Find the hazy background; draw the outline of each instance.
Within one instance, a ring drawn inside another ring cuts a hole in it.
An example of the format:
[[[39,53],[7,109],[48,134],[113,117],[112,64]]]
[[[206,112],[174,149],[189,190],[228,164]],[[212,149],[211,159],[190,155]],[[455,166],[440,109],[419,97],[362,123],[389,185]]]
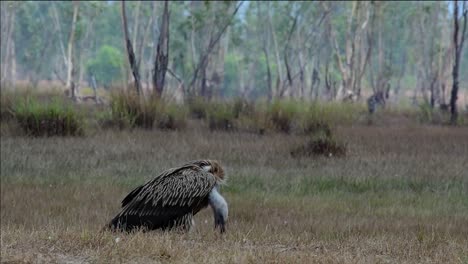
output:
[[[239,96],[251,98],[293,97],[307,99],[332,100],[340,99],[353,92],[358,99],[389,87],[392,101],[403,104],[429,102],[432,92],[435,105],[449,101],[452,82],[453,54],[453,3],[449,1],[359,2],[292,2],[244,1],[234,16],[232,24],[223,31],[240,2],[187,2],[170,2],[169,47],[169,63],[165,93],[180,99],[189,91],[200,95],[199,81],[189,87],[196,68],[203,55],[209,53],[204,76],[208,84],[208,91],[204,96],[225,98]],[[73,45],[72,51],[74,70],[73,78],[77,85],[78,94],[85,94],[92,74],[101,88],[110,89],[115,86],[125,86],[133,81],[124,44],[121,15],[121,3],[117,1],[43,2],[29,1],[20,2],[4,1],[1,5],[1,75],[2,87],[52,85],[65,87],[68,81],[69,45]],[[151,78],[164,2],[131,1],[126,4],[129,34],[133,44],[143,86],[147,94],[152,89]],[[468,57],[465,47],[461,60],[459,105],[465,107]],[[70,39],[74,7],[78,7],[74,38]],[[214,47],[208,48],[209,41],[220,32],[220,40]]]

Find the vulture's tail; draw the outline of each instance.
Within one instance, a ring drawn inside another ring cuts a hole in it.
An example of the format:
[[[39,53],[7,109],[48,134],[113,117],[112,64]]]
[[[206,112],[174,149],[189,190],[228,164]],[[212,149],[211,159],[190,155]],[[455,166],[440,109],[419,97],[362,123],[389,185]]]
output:
[[[139,230],[144,231],[158,229],[169,229],[181,224],[180,221],[168,219],[163,217],[156,217],[149,215],[144,216],[134,215],[116,215],[102,230],[114,231],[127,232],[137,231]],[[192,218],[190,216],[190,224]]]

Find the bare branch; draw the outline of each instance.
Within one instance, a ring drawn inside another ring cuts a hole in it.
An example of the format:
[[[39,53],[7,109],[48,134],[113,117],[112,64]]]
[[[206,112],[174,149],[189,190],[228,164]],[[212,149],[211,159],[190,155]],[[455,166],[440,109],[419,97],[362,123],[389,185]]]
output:
[[[210,40],[208,47],[203,55],[196,68],[194,74],[190,83],[189,87],[193,87],[198,76],[198,74],[200,70],[205,64],[209,54],[210,54],[213,48],[218,42],[223,34],[225,32],[229,25],[231,25],[232,21],[239,9],[242,5],[244,1],[241,1],[234,11],[231,15],[229,20],[218,33],[215,38]]]
[[[129,61],[135,81],[136,91],[139,96],[141,88],[140,82],[140,78],[139,75],[138,66],[135,60],[135,55],[133,49],[132,44],[129,38],[129,34],[128,30],[126,14],[125,9],[125,1],[122,0],[121,10],[122,20],[122,26],[123,26],[125,42],[127,50],[128,56]]]
[[[169,18],[168,1],[165,1],[163,14],[159,38],[157,46],[157,50],[155,59],[154,63],[153,76],[153,85],[154,91],[157,97],[161,97],[164,89],[165,77],[167,69],[169,54]]]
[[[167,68],[167,70],[171,76],[173,76],[179,83],[183,83],[183,80],[169,68]]]

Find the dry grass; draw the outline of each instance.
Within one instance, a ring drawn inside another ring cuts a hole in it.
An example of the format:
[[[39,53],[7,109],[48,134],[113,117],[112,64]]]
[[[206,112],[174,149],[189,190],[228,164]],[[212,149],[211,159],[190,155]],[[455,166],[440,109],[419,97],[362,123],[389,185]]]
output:
[[[349,153],[344,158],[294,158],[289,154],[291,149],[305,142],[306,136],[277,134],[259,135],[244,133],[211,132],[207,129],[190,126],[187,130],[169,132],[136,130],[119,132],[107,131],[84,138],[32,138],[1,136],[1,262],[20,263],[306,263],[468,263],[468,129],[430,126],[397,127],[337,127],[338,136],[348,143]],[[230,205],[230,217],[224,237],[214,231],[211,210],[206,210],[196,217],[196,231],[188,234],[154,232],[125,235],[98,231],[117,213],[120,200],[134,187],[163,170],[186,161],[201,158],[214,158],[222,161],[229,177],[229,185],[222,189]]]

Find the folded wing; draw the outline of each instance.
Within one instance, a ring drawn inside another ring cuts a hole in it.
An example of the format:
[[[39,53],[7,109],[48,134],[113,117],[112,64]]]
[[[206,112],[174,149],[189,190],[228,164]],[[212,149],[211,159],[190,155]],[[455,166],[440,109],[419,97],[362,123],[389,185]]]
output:
[[[165,172],[148,182],[136,188],[125,197],[122,202],[122,211],[110,222],[109,227],[113,229],[119,229],[129,231],[136,228],[154,229],[159,228],[170,228],[174,226],[190,227],[193,216],[200,210],[208,205],[210,193],[216,184],[216,177],[197,166],[185,166],[180,168],[171,169]]]

